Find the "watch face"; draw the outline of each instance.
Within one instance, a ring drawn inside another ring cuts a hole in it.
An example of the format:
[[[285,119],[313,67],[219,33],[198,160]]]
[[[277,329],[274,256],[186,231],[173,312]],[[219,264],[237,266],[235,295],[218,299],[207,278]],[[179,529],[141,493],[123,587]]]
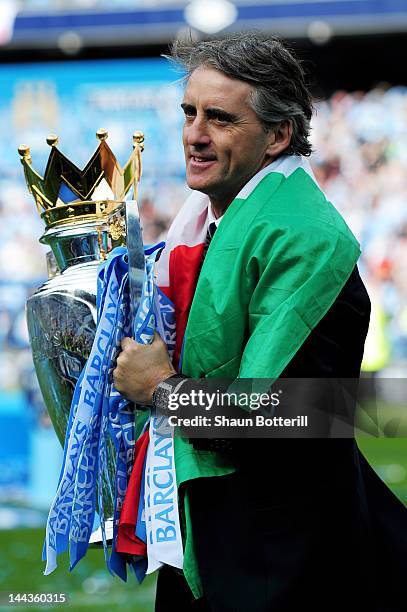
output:
[[[172,393],[188,379],[185,376],[177,373],[171,376],[157,385],[157,386],[153,393],[152,400],[153,408],[159,413],[167,415],[169,414],[169,400]]]

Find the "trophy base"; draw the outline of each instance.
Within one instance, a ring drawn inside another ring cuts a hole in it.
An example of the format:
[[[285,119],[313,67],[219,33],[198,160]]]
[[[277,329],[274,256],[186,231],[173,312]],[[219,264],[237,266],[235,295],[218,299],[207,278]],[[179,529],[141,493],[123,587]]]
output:
[[[92,532],[89,542],[89,548],[102,548],[103,546],[102,531],[100,525],[97,529]],[[105,521],[105,527],[106,541],[108,546],[111,546],[113,537],[113,519],[109,519]]]

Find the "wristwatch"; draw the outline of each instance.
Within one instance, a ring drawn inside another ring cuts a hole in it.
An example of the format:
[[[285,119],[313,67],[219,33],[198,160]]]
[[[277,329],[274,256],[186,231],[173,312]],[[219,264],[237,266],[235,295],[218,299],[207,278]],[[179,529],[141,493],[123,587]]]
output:
[[[162,415],[168,416],[173,413],[168,409],[169,401],[170,394],[177,394],[182,387],[190,378],[184,375],[176,373],[158,384],[153,393],[152,398],[152,405],[156,412]],[[193,446],[195,450],[214,451],[224,453],[229,453],[233,451],[235,447],[233,439],[216,438],[212,439],[208,438],[189,438],[189,441]]]
[[[172,394],[177,392],[188,379],[188,377],[178,373],[176,373],[159,383],[155,389],[152,396],[152,405],[156,412],[160,414],[169,415],[170,413],[168,409],[169,397]]]

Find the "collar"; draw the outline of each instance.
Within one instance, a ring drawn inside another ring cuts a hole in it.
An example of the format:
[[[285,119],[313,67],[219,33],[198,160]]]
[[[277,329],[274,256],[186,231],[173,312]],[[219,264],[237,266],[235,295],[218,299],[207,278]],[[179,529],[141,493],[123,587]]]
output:
[[[213,212],[212,207],[210,201],[208,203],[208,225],[210,225],[213,223],[215,223],[216,227],[218,227],[220,222],[222,219],[224,215],[220,216],[221,217],[216,218]]]

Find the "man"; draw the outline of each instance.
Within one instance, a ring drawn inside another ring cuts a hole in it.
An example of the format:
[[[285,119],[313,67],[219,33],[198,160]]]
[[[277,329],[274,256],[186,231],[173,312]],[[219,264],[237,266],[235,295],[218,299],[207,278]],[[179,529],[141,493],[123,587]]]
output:
[[[371,306],[356,266],[360,248],[344,222],[319,189],[305,157],[312,151],[308,139],[312,105],[300,64],[278,40],[251,33],[207,42],[174,45],[173,57],[187,69],[186,87],[182,107],[185,117],[183,136],[188,186],[195,192],[174,221],[158,268],[159,285],[176,306],[177,342],[173,363],[158,336],[151,346],[140,346],[126,338],[115,372],[116,389],[137,403],[164,409],[170,391],[180,388],[190,390],[200,384],[187,378],[244,378],[358,377]],[[346,605],[367,611],[402,610],[401,585],[406,566],[406,517],[403,507],[377,478],[360,454],[353,439],[296,439],[248,440],[224,445],[175,438],[176,469],[185,531],[184,578],[168,566],[159,571],[156,610],[193,610],[277,612],[300,610],[343,610]],[[398,541],[387,533],[390,519],[393,529],[405,530]]]

